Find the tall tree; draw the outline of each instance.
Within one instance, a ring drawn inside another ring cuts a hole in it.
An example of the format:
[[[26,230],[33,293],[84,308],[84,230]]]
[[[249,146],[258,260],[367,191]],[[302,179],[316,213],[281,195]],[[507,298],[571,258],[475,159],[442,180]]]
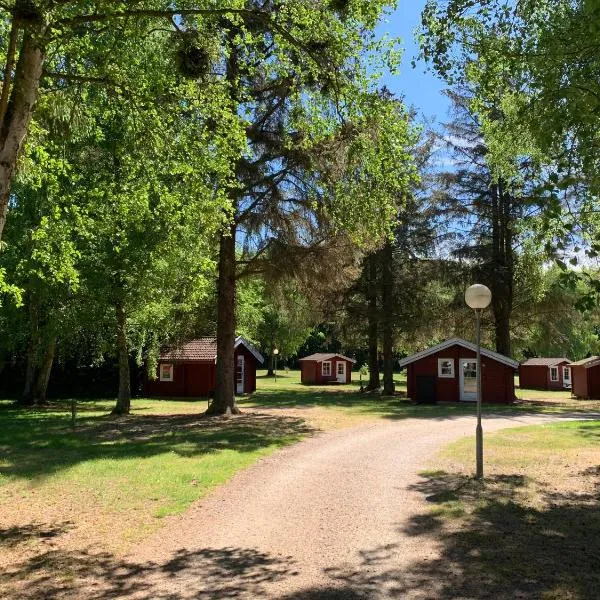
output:
[[[232,211],[219,239],[219,298],[217,328],[217,389],[209,414],[238,413],[233,392],[233,342],[235,334],[235,288],[237,275],[265,271],[271,262],[284,260],[288,268],[327,247],[327,241],[343,229],[357,241],[384,234],[393,208],[393,191],[406,186],[407,176],[389,177],[389,170],[408,161],[405,149],[408,127],[406,117],[385,97],[369,92],[361,55],[371,47],[368,33],[374,27],[385,3],[381,2],[305,5],[292,9],[270,2],[261,4],[266,12],[285,17],[289,35],[273,37],[263,23],[233,23],[221,42],[226,50],[225,73],[233,111],[247,119],[246,134],[247,150],[236,163],[236,181],[229,188]],[[236,241],[243,252],[236,269]]]
[[[144,48],[144,40],[161,30],[169,30],[179,37],[181,63],[188,71],[198,75],[198,69],[205,70],[210,60],[210,41],[202,48],[195,44],[183,22],[196,24],[199,30],[207,29],[221,33],[230,28],[232,21],[258,24],[276,38],[280,36],[292,44],[296,42],[293,31],[287,31],[291,14],[305,15],[315,7],[305,7],[303,0],[295,0],[279,11],[272,10],[268,3],[233,0],[225,6],[203,1],[196,5],[168,0],[150,0],[144,3],[119,0],[99,0],[91,7],[87,0],[9,0],[0,6],[0,24],[3,34],[3,83],[0,98],[0,241],[5,225],[13,176],[23,143],[29,131],[38,99],[54,87],[53,81],[62,86],[78,86],[84,81],[111,88],[124,89],[122,75],[127,71],[117,68],[113,60],[116,56],[114,45],[105,43],[108,31],[131,49]],[[378,0],[372,8],[360,8],[366,13],[377,12],[383,3]]]
[[[471,97],[466,93],[448,92],[454,106],[454,120],[445,125],[442,137],[449,149],[452,162],[452,168],[438,175],[437,205],[454,234],[454,253],[471,264],[473,277],[480,279],[491,288],[496,350],[505,355],[511,356],[511,317],[514,303],[515,271],[518,258],[516,249],[527,232],[527,219],[537,213],[543,198],[537,194],[535,183],[539,181],[540,173],[528,158],[520,158],[519,169],[510,179],[495,176],[488,159],[489,152],[483,136],[480,120],[471,108]]]
[[[523,2],[451,0],[445,3],[429,0],[423,13],[422,51],[438,74],[451,84],[466,83],[474,90],[472,105],[480,120],[494,177],[511,178],[518,168],[518,158],[530,155],[546,163],[548,201],[545,207],[545,232],[547,245],[565,271],[566,279],[574,284],[579,274],[589,280],[590,302],[596,302],[600,284],[583,271],[568,270],[565,262],[577,264],[578,258],[586,254],[593,259],[598,255],[600,232],[596,215],[597,198],[600,193],[600,112],[599,5],[597,0],[534,0]],[[582,188],[585,195],[572,204],[564,200],[570,188]],[[496,117],[499,109],[503,112],[501,121]]]

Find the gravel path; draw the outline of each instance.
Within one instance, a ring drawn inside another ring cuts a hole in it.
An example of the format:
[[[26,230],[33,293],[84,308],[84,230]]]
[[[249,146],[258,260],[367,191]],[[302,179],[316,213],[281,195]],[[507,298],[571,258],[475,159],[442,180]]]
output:
[[[411,577],[411,564],[436,558],[437,548],[435,537],[410,535],[409,519],[430,510],[422,495],[411,488],[423,480],[418,476],[438,449],[461,436],[474,434],[474,419],[470,417],[377,422],[317,436],[279,452],[248,469],[182,515],[173,519],[128,559],[135,564],[154,564],[154,568],[128,574],[128,597],[181,599],[262,598],[285,599],[436,598],[435,588],[424,589]],[[497,429],[558,420],[549,416],[516,416],[485,419],[484,430],[488,433]],[[144,580],[134,586],[136,576]]]

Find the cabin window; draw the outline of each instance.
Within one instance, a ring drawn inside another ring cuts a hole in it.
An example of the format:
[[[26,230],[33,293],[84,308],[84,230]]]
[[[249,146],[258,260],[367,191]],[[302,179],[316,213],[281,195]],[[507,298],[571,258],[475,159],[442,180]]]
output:
[[[454,367],[454,359],[440,358],[438,361],[438,377],[443,378],[455,378]]]
[[[160,364],[160,381],[171,382],[173,381],[173,364]]]
[[[322,364],[322,375],[325,376],[331,376],[331,362],[329,361],[324,361]]]
[[[566,382],[570,382],[571,377],[570,374],[570,367],[565,366],[564,368],[563,366],[563,380]]]
[[[553,382],[557,382],[559,379],[559,374],[558,367],[550,367],[550,380]]]

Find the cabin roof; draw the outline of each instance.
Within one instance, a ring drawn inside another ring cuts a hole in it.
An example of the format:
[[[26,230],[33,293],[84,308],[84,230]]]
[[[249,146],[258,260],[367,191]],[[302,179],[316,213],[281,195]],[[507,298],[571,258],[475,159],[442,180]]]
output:
[[[476,345],[461,338],[456,337],[447,340],[441,343],[407,357],[399,361],[399,366],[403,367],[436,353],[451,347],[457,345],[475,352],[477,349]],[[485,357],[496,361],[506,365],[514,369],[518,369],[519,363],[516,361],[499,353],[481,347],[481,355]]]
[[[205,337],[192,340],[187,342],[182,345],[169,348],[160,355],[160,361],[186,361],[215,362],[217,358],[217,341],[215,337]],[[235,339],[234,348],[237,349],[240,345],[244,347],[262,364],[265,360],[258,350],[247,340],[240,335]]]

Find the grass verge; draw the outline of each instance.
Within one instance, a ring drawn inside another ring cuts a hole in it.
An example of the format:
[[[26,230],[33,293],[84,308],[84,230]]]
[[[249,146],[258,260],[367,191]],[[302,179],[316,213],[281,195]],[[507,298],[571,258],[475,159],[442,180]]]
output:
[[[69,425],[69,413],[59,406],[44,410],[17,410],[7,403],[0,403],[0,536],[4,546],[20,554],[30,554],[59,543],[71,547],[97,547],[113,552],[121,552],[159,526],[161,517],[180,512],[215,486],[223,483],[237,471],[250,465],[281,447],[299,440],[312,431],[301,419],[280,415],[247,415],[229,420],[203,419],[199,412],[205,409],[204,405],[143,400],[134,402],[133,416],[122,418],[106,417],[104,402],[93,402],[82,406],[74,432]],[[164,414],[182,407],[188,414]],[[9,560],[11,552],[6,552],[0,561]]]
[[[600,589],[600,439],[600,421],[585,421],[509,429],[485,436],[486,477],[483,485],[472,478],[474,448],[472,439],[463,439],[447,447],[436,460],[436,471],[422,473],[423,481],[415,487],[432,503],[432,510],[413,519],[407,529],[414,536],[432,535],[440,542],[441,556],[411,567],[421,580],[441,583],[439,598],[476,597],[558,600],[582,600],[598,596]]]

